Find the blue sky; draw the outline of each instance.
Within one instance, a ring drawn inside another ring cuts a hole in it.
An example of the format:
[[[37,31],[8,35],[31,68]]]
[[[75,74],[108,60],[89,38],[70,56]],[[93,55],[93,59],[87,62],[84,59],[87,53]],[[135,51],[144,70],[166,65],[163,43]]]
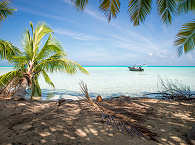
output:
[[[162,24],[155,7],[152,11],[152,15],[148,16],[144,24],[134,27],[130,21],[127,10],[127,1],[121,0],[121,10],[117,18],[112,20],[109,25],[103,13],[98,8],[98,1],[92,0],[89,3],[86,9],[82,12],[77,9],[71,4],[70,0],[12,0],[12,6],[18,9],[13,16],[9,16],[5,21],[0,24],[0,39],[8,40],[12,42],[17,46],[21,48],[22,39],[26,28],[29,28],[29,22],[32,21],[34,25],[40,22],[46,22],[54,31],[55,38],[61,42],[63,47],[67,53],[69,58],[74,60],[83,65],[126,65],[140,64],[155,65],[195,65],[195,51],[192,51],[180,57],[177,56],[177,50],[174,44],[175,36],[183,24],[190,21],[194,18],[194,14],[184,14],[180,16],[175,16],[172,25]],[[1,60],[0,65],[7,65],[7,63]]]

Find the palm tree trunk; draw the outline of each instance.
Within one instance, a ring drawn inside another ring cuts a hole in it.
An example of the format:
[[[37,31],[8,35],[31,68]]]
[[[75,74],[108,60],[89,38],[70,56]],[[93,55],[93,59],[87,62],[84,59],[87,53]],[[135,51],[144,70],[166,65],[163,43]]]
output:
[[[17,89],[14,95],[13,94],[13,98],[19,98],[17,99],[24,98],[25,98],[26,94],[26,89],[28,86],[28,82],[27,78],[23,77],[21,80],[21,83]]]

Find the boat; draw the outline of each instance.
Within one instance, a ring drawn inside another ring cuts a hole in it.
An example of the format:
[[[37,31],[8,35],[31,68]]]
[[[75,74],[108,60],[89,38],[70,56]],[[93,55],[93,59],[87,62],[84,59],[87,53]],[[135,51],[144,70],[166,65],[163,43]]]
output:
[[[144,71],[144,69],[140,66],[131,66],[133,67],[128,67],[129,69],[129,71]]]

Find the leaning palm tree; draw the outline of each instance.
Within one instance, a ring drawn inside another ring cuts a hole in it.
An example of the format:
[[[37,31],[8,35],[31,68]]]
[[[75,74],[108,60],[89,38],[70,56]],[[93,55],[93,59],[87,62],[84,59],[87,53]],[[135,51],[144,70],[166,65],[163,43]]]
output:
[[[11,3],[7,0],[2,0],[4,1],[0,1],[0,21],[5,20],[3,19],[7,18],[8,15],[12,15],[15,10],[15,9],[9,7],[9,3]]]
[[[26,31],[23,46],[23,51],[22,51],[10,43],[6,41],[0,40],[0,54],[1,58],[7,60],[14,65],[14,70],[7,73],[1,76],[0,77],[0,85],[1,95],[19,96],[23,96],[26,94],[26,90],[28,87],[31,91],[31,97],[36,96],[41,96],[41,89],[38,80],[39,76],[42,74],[45,80],[50,86],[54,87],[54,85],[46,72],[64,71],[68,73],[73,74],[77,72],[78,70],[84,73],[88,73],[81,65],[66,58],[66,54],[58,41],[54,39],[52,29],[45,24],[39,23],[35,29],[30,22],[31,32],[28,30]]]
[[[153,2],[156,2],[157,8],[157,10],[162,21],[167,24],[171,24],[174,16],[183,13],[187,13],[192,11],[195,12],[195,0],[129,0],[128,6],[128,10],[130,18],[130,20],[133,24],[135,26],[139,25],[144,22],[146,18],[151,12],[153,4]],[[182,54],[182,52],[187,52],[193,49],[195,49],[194,42],[195,44],[195,27],[191,25],[194,25],[194,21],[184,24],[182,30],[177,34],[177,38],[175,44],[177,46],[179,46],[178,51],[179,49],[179,54]],[[115,18],[120,11],[120,0],[100,0],[100,3],[99,8],[104,12],[108,19],[108,23],[111,19],[111,18]],[[71,0],[76,4],[74,5],[82,10],[84,9],[88,2],[88,0]]]

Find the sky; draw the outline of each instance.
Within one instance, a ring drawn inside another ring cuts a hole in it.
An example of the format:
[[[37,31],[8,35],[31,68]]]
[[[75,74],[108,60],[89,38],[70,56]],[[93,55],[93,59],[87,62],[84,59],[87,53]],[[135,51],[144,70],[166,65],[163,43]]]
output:
[[[128,1],[121,0],[121,7],[119,15],[109,23],[101,10],[98,9],[98,0],[89,0],[89,3],[84,11],[81,11],[74,7],[70,0],[12,0],[11,6],[17,9],[14,15],[10,16],[4,21],[0,23],[0,39],[8,40],[18,47],[22,49],[22,40],[25,32],[29,25],[30,20],[35,25],[40,22],[44,22],[50,26],[53,29],[55,38],[60,41],[65,51],[68,55],[68,58],[73,60],[85,66],[125,66],[137,64],[173,66],[188,65],[195,65],[195,52],[194,50],[178,58],[177,51],[177,47],[173,45],[176,38],[176,35],[184,23],[189,22],[194,18],[194,14],[191,13],[175,16],[171,25],[163,24],[156,10],[155,3],[150,16],[149,15],[144,23],[136,27],[131,24],[128,12]],[[8,65],[7,62],[0,60],[0,66],[4,66]]]

